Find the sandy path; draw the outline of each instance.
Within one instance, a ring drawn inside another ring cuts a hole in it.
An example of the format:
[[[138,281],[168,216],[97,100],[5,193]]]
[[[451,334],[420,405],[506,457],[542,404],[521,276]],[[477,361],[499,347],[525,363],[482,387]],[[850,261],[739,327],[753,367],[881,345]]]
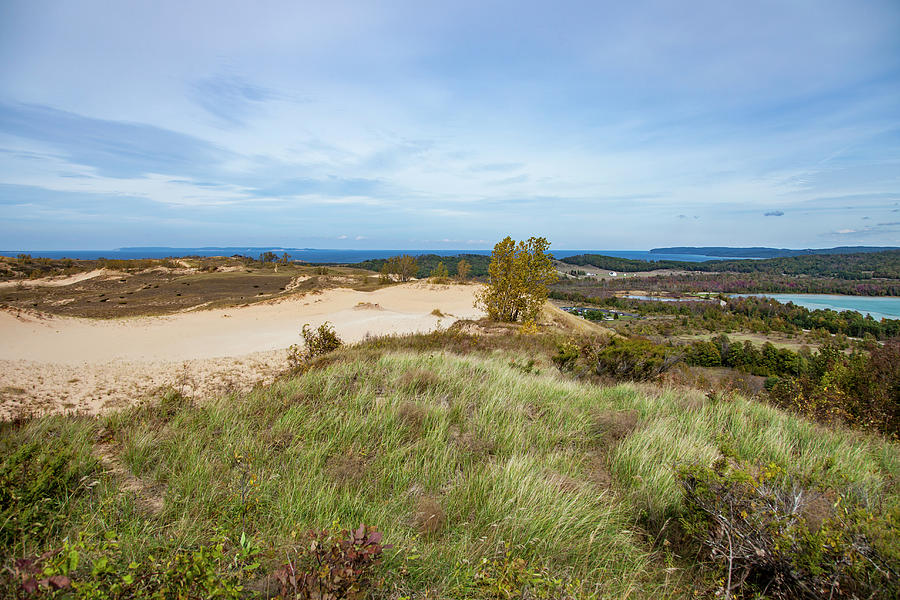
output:
[[[284,348],[300,341],[299,330],[305,322],[314,327],[329,320],[345,343],[358,341],[369,335],[426,331],[448,326],[458,318],[478,318],[482,314],[472,306],[477,285],[435,285],[418,282],[367,292],[339,289],[251,306],[193,312],[161,317],[107,320],[103,321],[40,315],[10,310],[0,312],[0,418],[30,410],[45,411],[76,410],[93,413],[139,400],[142,396],[161,385],[177,385],[193,395],[209,395],[267,380],[286,366]],[[446,316],[442,318],[430,314],[437,308]]]

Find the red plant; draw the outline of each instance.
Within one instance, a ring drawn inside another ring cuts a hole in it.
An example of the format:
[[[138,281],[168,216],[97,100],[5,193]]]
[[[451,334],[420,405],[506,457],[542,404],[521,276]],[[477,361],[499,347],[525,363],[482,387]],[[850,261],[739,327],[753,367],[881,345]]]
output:
[[[381,545],[382,534],[373,527],[360,526],[357,530],[331,533],[327,531],[310,531],[307,535],[308,544],[300,551],[295,561],[289,561],[273,574],[282,586],[281,596],[285,598],[298,598],[304,600],[357,600],[363,598],[372,584],[374,566],[379,562],[383,551],[393,546]]]

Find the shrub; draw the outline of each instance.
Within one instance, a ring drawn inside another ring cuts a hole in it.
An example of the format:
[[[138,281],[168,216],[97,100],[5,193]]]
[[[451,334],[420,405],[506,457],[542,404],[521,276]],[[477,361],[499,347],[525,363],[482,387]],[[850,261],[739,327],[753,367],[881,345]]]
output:
[[[235,558],[227,556],[222,542],[209,546],[201,546],[194,550],[180,550],[169,558],[156,558],[152,556],[141,562],[129,561],[122,554],[114,535],[110,534],[100,545],[95,546],[80,540],[74,543],[67,542],[60,548],[46,552],[42,555],[15,560],[7,569],[9,580],[6,589],[0,583],[0,592],[25,593],[30,598],[72,597],[101,600],[116,598],[144,599],[183,598],[219,598],[236,600],[245,596],[241,581],[255,572],[259,565],[256,559],[259,549],[243,535],[240,552]],[[64,595],[71,590],[75,595]]]
[[[357,600],[365,597],[371,588],[377,584],[374,577],[374,568],[380,561],[383,551],[393,546],[381,544],[382,534],[373,527],[360,526],[357,530],[330,533],[325,530],[319,532],[311,531],[307,534],[307,542],[301,549],[295,560],[289,561],[273,574],[281,586],[281,597],[308,600]]]
[[[479,568],[474,577],[474,588],[484,596],[503,600],[524,599],[566,599],[580,596],[576,592],[579,581],[566,581],[561,578],[555,577],[545,568],[530,565],[524,558],[513,555],[509,543],[505,543],[503,552],[491,559],[483,558]]]
[[[650,379],[666,371],[679,361],[680,357],[667,347],[655,344],[647,339],[639,338],[612,338],[609,345],[597,352],[597,363],[596,367],[598,375],[609,376],[619,379],[642,380]]]
[[[0,547],[11,551],[19,541],[24,544],[27,539],[42,539],[51,533],[60,519],[65,519],[65,507],[72,498],[86,489],[83,485],[85,478],[96,468],[96,461],[79,456],[70,442],[40,440],[27,442],[7,454],[0,463]],[[6,448],[0,448],[6,454]]]
[[[294,344],[288,348],[288,358],[289,366],[294,370],[300,369],[313,359],[333,351],[342,346],[343,342],[337,334],[334,328],[328,321],[313,329],[305,323],[300,333],[304,340],[304,348]]]
[[[712,467],[688,466],[679,469],[679,480],[685,495],[687,514],[682,520],[685,531],[708,548],[710,559],[723,571],[720,581],[725,595],[761,592],[776,598],[817,598],[896,597],[900,592],[900,526],[895,515],[873,513],[849,493],[823,492],[790,476],[774,464],[762,467],[738,463],[721,457]]]
[[[550,358],[561,372],[572,371],[575,367],[580,356],[579,346],[573,340],[567,340],[557,344],[557,354]]]

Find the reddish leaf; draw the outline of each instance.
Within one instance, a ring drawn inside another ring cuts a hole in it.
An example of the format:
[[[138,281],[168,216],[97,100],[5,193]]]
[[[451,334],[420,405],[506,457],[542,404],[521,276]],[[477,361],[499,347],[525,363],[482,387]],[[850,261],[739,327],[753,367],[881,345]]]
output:
[[[36,593],[38,585],[36,579],[32,577],[28,579],[24,582],[22,586],[26,593],[31,594]]]
[[[71,584],[71,580],[69,577],[62,575],[56,575],[49,578],[49,582],[54,588],[59,589],[68,588]]]

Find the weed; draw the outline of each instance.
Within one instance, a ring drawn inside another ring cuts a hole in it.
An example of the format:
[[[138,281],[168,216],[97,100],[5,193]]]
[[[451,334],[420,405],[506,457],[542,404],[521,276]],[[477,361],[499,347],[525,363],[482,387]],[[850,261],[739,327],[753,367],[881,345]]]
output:
[[[374,569],[381,559],[383,552],[393,546],[381,544],[383,535],[374,528],[361,525],[358,529],[351,531],[344,530],[332,533],[326,530],[308,532],[306,542],[296,557],[288,562],[274,573],[281,586],[281,597],[308,600],[361,600],[375,587],[380,587],[380,582],[375,579]]]
[[[307,324],[303,325],[301,332],[304,342],[303,348],[297,345],[290,346],[288,350],[288,363],[290,368],[295,371],[301,369],[314,359],[329,353],[343,345],[342,341],[338,336],[331,323],[325,322],[314,330]]]
[[[445,525],[447,519],[446,514],[437,499],[430,497],[422,497],[418,501],[414,515],[413,521],[416,528],[422,536],[433,536],[439,533]]]

